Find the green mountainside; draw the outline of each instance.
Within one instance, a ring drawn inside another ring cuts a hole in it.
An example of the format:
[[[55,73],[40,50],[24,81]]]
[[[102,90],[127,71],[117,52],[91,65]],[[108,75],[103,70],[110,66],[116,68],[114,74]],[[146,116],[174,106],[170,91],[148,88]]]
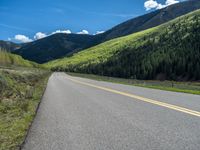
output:
[[[87,48],[89,48],[96,45],[109,40],[127,35],[141,31],[154,27],[167,22],[178,17],[186,14],[195,10],[200,9],[200,0],[191,0],[185,1],[180,3],[169,6],[160,10],[158,10],[149,13],[129,20],[123,23],[116,26],[102,34],[94,35],[66,34],[57,34],[46,37],[46,38],[22,45],[20,49],[14,51],[14,53],[20,55],[24,58],[39,63],[43,63],[60,58],[71,55],[73,53],[75,53]]]
[[[72,57],[61,59],[47,63],[46,66],[53,70],[95,74],[109,76],[142,79],[162,79],[185,80],[200,80],[200,9],[191,13],[159,26],[124,37],[115,39],[96,46],[85,50],[73,55]]]

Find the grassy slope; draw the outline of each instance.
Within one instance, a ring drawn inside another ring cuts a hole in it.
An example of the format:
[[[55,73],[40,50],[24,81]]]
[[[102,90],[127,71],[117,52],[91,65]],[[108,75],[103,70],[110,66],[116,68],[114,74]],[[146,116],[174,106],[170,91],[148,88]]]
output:
[[[66,69],[71,67],[75,67],[79,65],[81,67],[85,67],[89,65],[90,64],[102,63],[106,61],[113,56],[114,56],[114,54],[121,50],[127,45],[134,43],[136,44],[137,40],[141,38],[145,35],[152,33],[154,30],[155,32],[155,28],[154,28],[141,32],[135,33],[135,34],[120,38],[115,39],[96,46],[85,50],[73,55],[72,57],[68,57],[61,59],[60,59],[46,63],[46,66],[50,68],[57,68],[55,67]]]
[[[66,73],[73,76],[86,78],[100,81],[104,81],[109,82],[122,84],[129,85],[137,86],[141,87],[157,89],[169,91],[186,93],[193,94],[195,94],[200,95],[200,83],[198,82],[184,82],[166,81],[146,80],[125,79],[120,78],[108,77],[89,74],[71,73]]]
[[[11,65],[15,66],[19,66],[30,67],[39,67],[39,65],[33,62],[25,60],[20,56],[9,53],[4,51],[0,49],[0,66],[13,66]]]
[[[189,78],[199,78],[199,73],[198,71],[193,74],[191,70],[199,70],[200,71],[198,58],[199,53],[198,49],[199,45],[198,44],[199,34],[198,34],[200,26],[199,20],[200,16],[200,10],[194,12],[154,28],[153,28],[140,32],[124,37],[115,39],[85,50],[74,55],[74,56],[53,61],[46,64],[46,66],[54,70],[58,70],[74,72],[92,73],[94,74],[114,76],[130,78],[136,75],[138,79],[148,79],[148,77],[153,79],[156,75],[153,73],[161,73],[163,72],[172,76],[168,79],[173,79],[173,76],[177,77],[184,73]],[[187,46],[192,43],[194,43],[191,48]],[[184,60],[184,66],[181,66],[180,62],[182,63]],[[165,68],[172,68],[172,70],[168,70]],[[185,62],[189,62],[192,64],[186,64]],[[181,73],[181,69],[183,70]]]
[[[4,52],[0,50],[0,150],[19,149],[24,139],[28,129],[33,119],[38,105],[41,99],[42,95],[47,83],[47,80],[51,72],[38,68],[41,67],[37,64],[23,59],[19,56]]]
[[[24,140],[27,131],[33,119],[38,105],[42,96],[44,90],[46,86],[48,77],[50,73],[44,70],[31,68],[16,68],[11,69],[4,69],[0,68],[0,149],[2,150],[7,149],[5,150],[12,149],[18,149]]]

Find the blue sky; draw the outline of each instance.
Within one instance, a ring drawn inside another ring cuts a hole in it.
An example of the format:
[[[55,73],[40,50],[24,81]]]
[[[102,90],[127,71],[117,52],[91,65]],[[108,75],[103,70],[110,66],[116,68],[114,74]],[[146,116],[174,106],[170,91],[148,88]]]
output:
[[[0,40],[11,40],[15,42],[28,42],[34,40],[34,35],[36,39],[41,38],[56,32],[70,33],[70,32],[82,34],[94,34],[98,31],[104,31],[122,22],[146,13],[153,10],[158,9],[167,5],[178,2],[178,0],[97,0],[99,1],[93,0],[0,0]]]

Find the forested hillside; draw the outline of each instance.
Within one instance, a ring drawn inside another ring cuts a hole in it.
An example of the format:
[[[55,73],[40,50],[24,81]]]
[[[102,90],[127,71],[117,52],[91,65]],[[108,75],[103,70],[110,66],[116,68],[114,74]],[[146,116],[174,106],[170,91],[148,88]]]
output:
[[[24,45],[19,49],[13,52],[14,54],[21,55],[22,57],[31,61],[34,61],[39,63],[43,63],[60,58],[75,52],[83,49],[88,48],[95,44],[94,36],[92,35],[67,34],[59,33],[60,34],[55,34],[47,37]]]
[[[169,6],[165,8],[134,18],[116,26],[110,29],[102,34],[94,35],[67,34],[55,34],[39,40],[22,45],[22,47],[13,53],[20,55],[24,58],[39,63],[43,63],[70,55],[70,54],[78,52],[84,49],[89,48],[96,45],[101,43],[115,38],[120,37],[134,33],[157,26],[171,20],[175,18],[186,14],[195,10],[200,9],[200,0],[189,0]]]
[[[91,48],[78,53],[71,57],[58,60],[49,63],[46,65],[54,70],[59,70],[73,72],[87,73],[118,77],[142,79],[162,79],[185,80],[200,80],[200,9],[187,15],[178,18],[172,21],[157,27],[140,32],[124,37],[112,40]]]

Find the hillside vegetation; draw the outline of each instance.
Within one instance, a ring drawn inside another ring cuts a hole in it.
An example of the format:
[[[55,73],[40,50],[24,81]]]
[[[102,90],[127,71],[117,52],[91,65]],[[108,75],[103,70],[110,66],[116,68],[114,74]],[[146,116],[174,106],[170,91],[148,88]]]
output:
[[[38,65],[36,63],[25,60],[20,56],[9,53],[2,49],[0,49],[0,66],[13,66],[11,65],[15,66],[19,66],[30,67],[38,67]]]
[[[60,59],[47,64],[45,65],[53,70],[72,72],[96,74],[101,75],[119,77],[141,79],[161,79],[184,80],[200,80],[200,10],[196,11],[154,28],[153,28],[140,32],[124,37],[115,39],[85,50],[78,53],[69,58]]]
[[[67,34],[55,34],[39,40],[21,45],[21,48],[14,51],[14,53],[20,55],[24,58],[39,63],[44,63],[53,60],[65,57],[82,50],[96,45],[115,38],[125,36],[154,27],[167,22],[175,18],[186,14],[195,10],[200,9],[200,0],[189,0],[169,6],[165,8],[151,12],[147,14],[134,18],[120,24],[110,29],[102,34],[94,35]]]
[[[47,83],[47,80],[50,74],[50,72],[46,70],[41,69],[39,65],[35,63],[25,60],[20,56],[15,55],[2,50],[0,52],[0,150],[13,150],[19,149],[25,138],[27,132],[36,112],[36,109],[41,99],[42,95]]]
[[[15,150],[19,149],[25,138],[28,129],[35,115],[36,109],[41,99],[44,90],[46,86],[48,77],[50,74],[49,72],[44,70],[31,68],[10,68],[8,69],[0,67],[0,150]]]

